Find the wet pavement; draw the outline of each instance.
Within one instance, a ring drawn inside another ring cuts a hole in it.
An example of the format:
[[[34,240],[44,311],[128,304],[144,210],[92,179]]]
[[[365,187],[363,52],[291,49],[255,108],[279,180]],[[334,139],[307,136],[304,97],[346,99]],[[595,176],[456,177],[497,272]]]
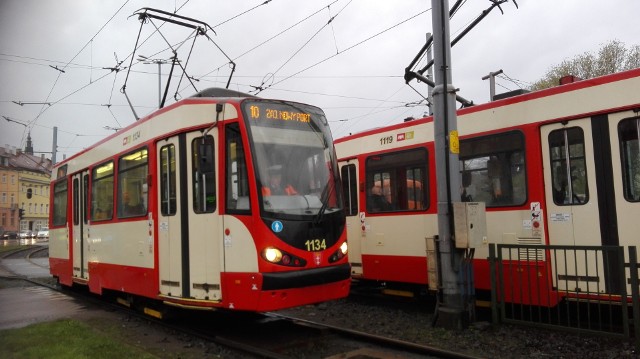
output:
[[[0,285],[0,330],[23,327],[34,323],[72,317],[82,313],[87,309],[73,298],[47,288],[35,285],[17,278],[39,278],[50,277],[48,258],[17,259],[0,259],[0,279],[11,285]]]

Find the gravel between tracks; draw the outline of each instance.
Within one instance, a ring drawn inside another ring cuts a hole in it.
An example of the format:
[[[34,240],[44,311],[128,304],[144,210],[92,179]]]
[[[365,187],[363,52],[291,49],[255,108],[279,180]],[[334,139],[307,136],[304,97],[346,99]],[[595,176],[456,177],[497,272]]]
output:
[[[485,358],[640,358],[635,350],[633,341],[618,338],[600,337],[509,325],[498,325],[494,326],[487,322],[476,322],[467,329],[460,331],[451,331],[433,327],[431,322],[433,317],[433,307],[426,304],[421,308],[414,303],[400,303],[389,300],[372,304],[367,300],[358,300],[356,297],[317,305],[281,311],[280,313],[314,321],[394,338]]]

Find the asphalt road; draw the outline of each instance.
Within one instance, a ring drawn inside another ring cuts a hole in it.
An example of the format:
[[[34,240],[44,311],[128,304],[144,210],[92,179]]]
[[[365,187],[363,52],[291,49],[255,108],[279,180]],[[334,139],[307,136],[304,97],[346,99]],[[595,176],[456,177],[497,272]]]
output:
[[[86,308],[78,303],[75,299],[44,287],[29,285],[31,284],[18,278],[29,278],[29,279],[50,277],[49,271],[48,258],[31,258],[31,262],[25,258],[11,259],[0,259],[0,330],[24,327],[35,323],[69,317],[81,313]]]

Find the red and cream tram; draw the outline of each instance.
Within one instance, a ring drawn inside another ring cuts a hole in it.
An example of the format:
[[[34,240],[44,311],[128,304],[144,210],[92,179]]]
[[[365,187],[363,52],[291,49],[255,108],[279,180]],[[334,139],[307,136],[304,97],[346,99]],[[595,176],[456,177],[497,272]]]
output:
[[[52,178],[50,233],[50,271],[62,285],[80,284],[99,294],[110,291],[190,308],[223,308],[247,311],[267,311],[342,298],[348,295],[350,284],[350,266],[348,262],[344,210],[335,154],[329,127],[323,111],[316,107],[292,102],[261,99],[230,90],[209,89],[153,113],[55,166]],[[267,187],[277,186],[274,175],[291,189],[286,193]]]
[[[640,69],[577,82],[458,110],[462,201],[484,202],[486,206],[487,241],[475,251],[474,270],[476,289],[490,289],[488,243],[521,245],[622,246],[638,245],[639,236],[634,224],[640,219]],[[404,288],[408,285],[426,287],[428,280],[427,245],[425,239],[437,234],[434,141],[433,118],[427,117],[362,132],[335,140],[335,145],[339,160],[346,202],[348,238],[353,277],[363,281],[375,281]],[[553,305],[558,296],[547,295],[555,290],[600,292],[619,279],[593,273],[603,267],[603,259],[591,257],[552,262],[542,257],[536,259],[537,278],[566,278],[560,281],[549,280],[547,286],[528,298],[510,298],[540,304]],[[519,274],[506,271],[522,270],[517,265],[504,268],[506,277],[517,278]]]

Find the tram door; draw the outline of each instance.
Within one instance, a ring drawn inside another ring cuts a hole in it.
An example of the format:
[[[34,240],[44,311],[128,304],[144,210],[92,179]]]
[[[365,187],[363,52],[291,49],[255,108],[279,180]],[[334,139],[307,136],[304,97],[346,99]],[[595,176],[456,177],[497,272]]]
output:
[[[71,217],[72,239],[73,277],[88,280],[89,276],[87,269],[88,252],[89,248],[88,237],[88,208],[87,201],[88,197],[89,175],[88,169],[72,176],[72,215]]]
[[[630,243],[631,234],[625,232],[637,218],[638,208],[629,208],[629,202],[624,199],[622,185],[620,147],[618,137],[618,125],[623,118],[624,114],[609,114],[543,126],[541,130],[546,203],[546,212],[549,234],[549,244],[556,245],[593,246],[622,245]],[[589,251],[587,255],[583,253],[576,257],[559,255],[557,267],[559,278],[558,289],[577,290],[589,290],[593,292],[616,292],[619,288],[619,278],[615,278],[612,274],[619,263],[601,252]]]
[[[351,264],[351,270],[353,275],[363,275],[362,258],[362,237],[364,232],[362,229],[366,222],[365,214],[364,210],[360,211],[359,204],[358,178],[359,168],[358,160],[351,160],[348,162],[340,162],[340,168],[341,178],[343,186],[343,190],[345,201],[345,209],[347,213],[346,221],[347,227],[347,238],[349,246],[349,260]]]
[[[160,289],[161,295],[202,300],[221,300],[220,282],[221,260],[221,247],[220,222],[216,192],[218,184],[216,178],[217,161],[216,156],[217,128],[213,128],[205,137],[201,131],[177,135],[157,142],[157,189],[159,220],[158,224]]]

